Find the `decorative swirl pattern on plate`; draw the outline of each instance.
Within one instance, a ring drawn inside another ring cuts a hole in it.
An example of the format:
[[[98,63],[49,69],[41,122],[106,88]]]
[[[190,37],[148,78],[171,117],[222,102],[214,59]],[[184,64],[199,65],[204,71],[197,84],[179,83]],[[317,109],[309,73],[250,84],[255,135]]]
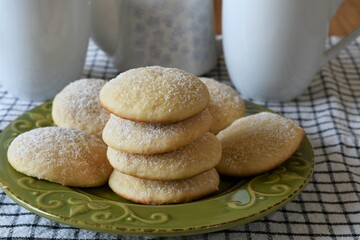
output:
[[[52,118],[51,113],[46,114],[34,113],[29,112],[28,114],[33,121],[34,119],[34,121],[36,128],[42,127],[53,126],[54,124]]]
[[[27,116],[20,119],[14,120],[10,125],[12,130],[11,137],[7,139],[4,143],[5,147],[7,148],[13,140],[16,137],[20,134],[38,127],[54,126],[54,125],[51,113],[52,102],[50,101],[45,103],[39,107],[39,111],[30,111],[23,115]]]
[[[54,126],[54,122],[53,122],[51,110],[52,108],[52,100],[41,105],[39,110],[42,110],[37,112],[31,111],[27,113],[34,123],[37,128],[39,127]]]
[[[20,205],[35,213],[55,221],[81,228],[118,234],[131,234],[151,236],[160,236],[201,233],[223,229],[255,220],[275,211],[277,207],[282,206],[296,196],[307,183],[311,176],[314,164],[312,148],[307,138],[303,142],[298,151],[292,158],[270,173],[252,178],[239,179],[235,178],[222,178],[219,194],[203,199],[198,202],[168,206],[147,206],[131,203],[115,194],[106,186],[92,189],[84,188],[72,188],[25,176],[11,167],[7,160],[6,153],[10,142],[19,134],[38,127],[53,125],[51,114],[52,101],[49,101],[25,113],[4,129],[0,135],[0,187]],[[264,107],[246,101],[247,114],[254,114],[258,112],[271,110]]]
[[[266,174],[260,175],[251,179],[248,183],[243,186],[242,194],[247,196],[244,197],[245,201],[231,201],[227,204],[229,208],[236,209],[246,209],[250,208],[255,205],[258,201],[262,201],[272,197],[286,196],[292,191],[292,187],[281,180],[286,178],[286,181],[297,180],[305,180],[308,176],[303,176],[298,173],[300,171],[311,167],[306,160],[302,158],[300,153],[297,152],[285,164],[278,167],[272,171]]]
[[[95,199],[86,195],[68,188],[62,189],[43,189],[36,187],[36,183],[38,180],[28,177],[23,177],[17,180],[19,186],[25,190],[29,190],[34,197],[38,207],[47,210],[54,210],[62,208],[68,208],[68,217],[72,217],[83,214],[89,214],[92,221],[101,224],[112,224],[123,221],[137,221],[149,224],[158,224],[168,222],[169,216],[164,213],[155,213],[146,218],[139,217],[124,204],[103,199]],[[37,108],[24,114],[22,119],[15,120],[11,124],[12,135],[4,144],[6,149],[17,135],[39,127],[54,126],[53,120],[51,114],[52,100],[41,105]],[[115,213],[120,215],[115,216]]]
[[[33,128],[33,122],[32,122],[28,120],[23,119],[19,119],[12,122],[11,125],[12,130],[18,134],[22,133],[29,130]]]
[[[122,203],[101,199],[91,198],[88,196],[72,189],[41,189],[36,186],[36,180],[29,177],[23,177],[18,180],[18,185],[24,189],[31,191],[39,208],[47,210],[51,209],[52,210],[66,207],[69,208],[68,213],[68,217],[72,217],[83,214],[89,214],[92,221],[101,224],[112,224],[123,221],[137,221],[149,224],[159,224],[167,222],[169,220],[169,216],[164,213],[154,213],[149,216],[149,218],[144,218],[136,215],[129,207]],[[115,216],[115,213],[120,213],[119,216]],[[117,211],[114,211],[115,207]]]
[[[46,102],[41,105],[40,104],[40,109],[46,112],[50,112],[51,114],[52,108],[52,104],[53,102],[51,101],[47,101],[49,102]]]

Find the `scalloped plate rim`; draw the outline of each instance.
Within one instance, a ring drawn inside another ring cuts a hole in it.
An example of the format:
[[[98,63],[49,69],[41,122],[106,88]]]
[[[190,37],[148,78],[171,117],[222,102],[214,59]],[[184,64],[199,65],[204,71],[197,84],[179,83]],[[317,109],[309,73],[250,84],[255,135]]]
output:
[[[50,213],[45,209],[32,205],[22,198],[20,194],[13,192],[7,185],[1,174],[0,177],[0,186],[9,197],[21,206],[30,211],[41,216],[51,220],[78,228],[101,232],[128,235],[134,235],[138,236],[142,235],[147,236],[169,236],[188,235],[206,233],[227,229],[251,222],[259,219],[278,210],[297,196],[309,182],[313,173],[314,165],[314,154],[310,143],[307,137],[305,136],[304,140],[311,148],[312,159],[307,159],[311,165],[306,177],[300,186],[292,191],[291,194],[284,196],[281,200],[262,211],[246,216],[231,220],[213,224],[206,224],[184,228],[172,228],[150,227],[146,228],[142,227],[131,227],[127,226],[111,228],[98,224],[75,219],[70,217],[63,216]],[[182,204],[158,206],[156,207],[163,208],[176,207],[180,205],[189,205],[198,204],[202,201],[216,201],[218,197],[216,196],[209,199],[206,198],[198,201]],[[51,102],[50,100],[38,106],[23,114],[13,121],[20,119],[23,115]],[[263,106],[252,103],[246,101],[245,103],[271,111]],[[139,206],[137,203],[123,203],[128,206]],[[0,134],[1,138],[6,129],[10,127],[11,123]],[[239,189],[236,189],[224,195],[235,193]],[[64,187],[73,190],[70,187],[62,186]],[[96,198],[101,198],[97,196],[93,196]],[[152,206],[143,206],[147,208]],[[5,160],[0,159],[1,162]]]

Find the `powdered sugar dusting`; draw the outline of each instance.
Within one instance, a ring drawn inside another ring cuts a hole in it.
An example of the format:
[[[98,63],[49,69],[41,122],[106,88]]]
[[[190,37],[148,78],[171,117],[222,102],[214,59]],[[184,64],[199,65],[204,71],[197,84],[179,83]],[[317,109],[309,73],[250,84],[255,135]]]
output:
[[[219,82],[214,79],[202,77],[201,76],[200,80],[205,83],[205,84],[209,90],[210,95],[211,99],[210,102],[213,102],[213,104],[225,106],[229,105],[234,105],[243,104],[242,100],[235,90],[229,86]]]
[[[172,68],[165,68],[157,66],[146,68],[138,74],[138,70],[134,69],[120,75],[119,78],[125,77],[132,83],[130,88],[125,97],[129,98],[134,104],[139,98],[133,98],[134,95],[140,94],[140,98],[146,98],[149,104],[153,104],[162,103],[166,104],[169,112],[174,111],[175,104],[174,99],[178,100],[181,104],[175,107],[185,108],[207,99],[202,98],[201,91],[203,91],[203,86],[198,84],[192,75],[184,71]],[[147,93],[161,93],[159,94],[151,94],[147,95]]]
[[[148,179],[163,180],[178,179],[187,178],[213,168],[220,160],[221,156],[221,145],[219,140],[211,133],[205,133],[193,142],[181,148],[171,152],[160,154],[143,155],[139,154],[133,154],[108,148],[108,158],[115,169],[128,174]]]
[[[53,119],[58,126],[69,127],[85,131],[89,133],[100,135],[109,117],[109,113],[100,106],[99,95],[100,91],[107,81],[99,79],[82,79],[71,83],[62,90],[55,98],[53,104]]]
[[[57,154],[64,155],[68,156],[72,158],[77,158],[81,154],[80,150],[73,147],[84,141],[89,141],[89,145],[93,145],[95,141],[98,142],[98,138],[90,137],[88,140],[88,135],[84,132],[70,129],[66,128],[56,127],[45,127],[43,128],[38,128],[22,134],[17,137],[12,143],[17,145],[17,149],[16,153],[18,157],[26,157],[27,155],[39,153],[45,155],[45,159],[34,159],[34,161],[48,161],[54,164],[62,164],[61,160],[62,161],[66,161],[66,159],[57,159],[53,157],[53,154]]]
[[[9,160],[14,166],[19,171],[29,175],[61,183],[66,185],[72,179],[79,177],[78,179],[89,179],[89,176],[96,181],[100,178],[106,178],[110,173],[111,167],[106,159],[106,145],[97,136],[88,134],[82,131],[68,128],[58,127],[45,127],[31,130],[20,135],[14,139],[9,148],[8,154]],[[89,182],[93,181],[90,178]]]
[[[144,186],[141,194],[146,198],[148,198],[156,194],[166,195],[177,194],[177,192],[185,193],[190,194],[196,192],[203,186],[214,186],[214,175],[216,171],[213,169],[203,173],[199,175],[194,176],[190,178],[180,180],[168,181],[161,181],[143,180],[139,183]]]
[[[138,151],[132,150],[138,153],[143,149],[151,148],[155,149],[158,148],[166,148],[166,144],[174,145],[177,142],[184,141],[185,144],[195,139],[210,128],[212,117],[208,110],[206,109],[198,114],[185,120],[173,123],[144,123],[123,119],[112,114],[104,129],[103,138],[110,146],[124,150],[130,145],[138,148]]]
[[[196,113],[201,111],[207,106],[209,99],[208,92],[205,85],[196,77],[184,71],[173,68],[166,68],[158,66],[154,66],[135,69],[132,69],[121,74],[106,85],[107,95],[116,94],[116,98],[121,99],[121,102],[114,102],[118,99],[114,99],[108,101],[101,99],[109,106],[110,110],[117,109],[112,112],[125,118],[132,119],[130,115],[135,114],[139,114],[137,120],[142,121],[141,114],[146,115],[154,119],[158,119],[175,116],[184,115],[181,120],[191,116]],[[145,116],[143,121],[149,122]],[[119,103],[122,106],[114,106]],[[153,122],[161,122],[161,120],[157,121]]]
[[[223,154],[221,163],[233,169],[244,169],[255,168],[260,169],[268,167],[270,165],[276,165],[276,162],[282,161],[284,156],[288,156],[288,151],[295,151],[293,145],[297,146],[303,135],[303,130],[291,120],[276,114],[265,112],[242,118],[236,121],[226,129],[220,132],[217,136],[223,143]]]
[[[215,191],[218,190],[219,180],[219,176],[215,169],[212,169],[203,173],[187,179],[168,181],[163,181],[147,180],[134,177],[114,171],[109,182],[111,188],[125,197],[137,202],[151,204],[164,204],[186,202],[197,199]]]
[[[210,130],[211,132],[216,133],[228,126],[237,119],[241,117],[245,114],[245,106],[244,102],[239,95],[234,89],[229,86],[219,82],[214,79],[204,77],[199,79],[205,83],[209,91],[210,97],[209,109],[214,119],[213,124]]]

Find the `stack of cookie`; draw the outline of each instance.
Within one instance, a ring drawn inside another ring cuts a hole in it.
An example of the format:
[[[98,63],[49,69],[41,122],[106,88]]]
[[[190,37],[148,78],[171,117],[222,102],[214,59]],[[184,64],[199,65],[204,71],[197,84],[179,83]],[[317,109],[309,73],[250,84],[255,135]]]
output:
[[[106,84],[100,92],[100,104],[112,114],[103,131],[103,140],[108,146],[108,158],[114,170],[109,180],[109,184],[113,191],[123,197],[136,202],[148,204],[165,204],[185,202],[200,198],[217,190],[219,183],[219,176],[214,167],[220,162],[222,148],[220,142],[209,130],[212,123],[212,116],[207,108],[210,98],[206,85],[193,75],[178,69],[155,66],[128,70]]]

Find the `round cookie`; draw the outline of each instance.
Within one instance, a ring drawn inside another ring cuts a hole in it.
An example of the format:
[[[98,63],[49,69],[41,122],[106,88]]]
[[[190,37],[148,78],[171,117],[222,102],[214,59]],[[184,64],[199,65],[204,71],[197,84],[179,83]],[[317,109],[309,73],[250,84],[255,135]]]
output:
[[[103,185],[108,179],[113,169],[107,159],[106,155],[107,147],[100,138],[82,131],[74,129],[59,127],[46,127],[42,128],[37,128],[19,135],[10,144],[7,154],[9,163],[18,171],[29,176],[35,177],[64,185],[78,187],[91,187]]]
[[[156,123],[163,122],[174,122],[183,120],[199,113],[207,107],[209,100],[209,93],[206,86],[196,77],[182,70],[174,68],[166,68],[158,66],[154,66],[128,70],[110,81],[103,87],[100,93],[100,100],[103,107],[119,117],[135,121]]]
[[[296,150],[304,137],[305,133],[296,123],[291,120],[276,114],[267,112],[260,113],[244,117],[237,120],[231,125],[222,131],[217,135],[223,146],[222,158],[220,162],[216,167],[219,173],[224,175],[244,177],[260,174],[271,170],[279,165],[289,158]]]
[[[107,145],[117,150],[123,151],[136,154],[152,154],[168,152],[179,148],[193,141],[204,133],[208,131],[211,125],[212,117],[209,111],[206,109],[203,111],[190,118],[174,123],[146,123],[136,122],[120,118],[114,115],[111,116],[103,131],[103,139]]]
[[[99,95],[100,91],[107,81],[99,79],[80,79],[69,84],[60,92],[56,95],[53,101],[52,112],[52,116],[55,123],[57,126],[72,128],[82,130],[88,133],[100,136],[105,125],[109,118],[109,113],[101,107],[99,100]]]
[[[210,96],[210,100],[208,108],[213,117],[213,122],[209,132],[215,133],[215,134],[224,129],[237,119],[245,115],[245,106],[244,102],[239,95],[234,89],[229,86],[219,82],[214,79],[204,77],[199,79],[206,84],[208,88]]]
[[[206,171],[216,166],[220,162],[222,147],[220,141],[211,133],[205,133],[196,140],[180,149],[168,153],[147,155],[137,154],[131,154],[121,151],[115,150],[109,147],[108,150],[107,155],[111,165],[118,171],[133,176],[146,179],[167,181],[188,178]]]
[[[206,196],[218,190],[220,180],[217,172],[214,168],[199,175],[197,175],[186,179],[170,181],[164,181],[148,180],[139,178],[124,174],[114,170],[109,179],[109,186],[114,192],[122,197],[135,202],[145,204],[168,204],[189,202]]]

